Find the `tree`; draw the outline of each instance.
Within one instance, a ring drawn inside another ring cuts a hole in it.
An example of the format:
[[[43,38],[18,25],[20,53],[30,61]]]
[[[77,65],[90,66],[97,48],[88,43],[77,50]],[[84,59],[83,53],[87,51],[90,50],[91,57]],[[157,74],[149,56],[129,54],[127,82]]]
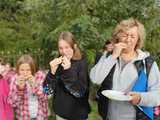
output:
[[[93,63],[94,59],[94,55],[95,51],[100,49],[103,45],[104,41],[110,38],[113,30],[117,23],[124,19],[131,17],[137,18],[139,20],[144,24],[147,32],[147,38],[145,44],[145,48],[156,56],[158,53],[158,49],[156,49],[160,47],[159,41],[160,37],[160,20],[159,15],[160,9],[156,5],[154,0],[133,0],[86,0],[88,1],[82,0],[0,0],[0,27],[1,25],[0,34],[0,44],[3,45],[0,49],[2,51],[14,50],[18,53],[19,51],[40,49],[44,50],[44,54],[45,59],[49,60],[57,54],[56,50],[57,46],[57,38],[60,32],[65,31],[70,31],[74,33],[78,41],[81,48],[86,54],[88,56],[89,62]]]

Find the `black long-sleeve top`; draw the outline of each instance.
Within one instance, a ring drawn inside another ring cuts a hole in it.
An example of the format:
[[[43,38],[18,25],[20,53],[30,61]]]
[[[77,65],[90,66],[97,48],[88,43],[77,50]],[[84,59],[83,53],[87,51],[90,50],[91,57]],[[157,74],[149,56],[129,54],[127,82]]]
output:
[[[64,70],[60,64],[54,76],[49,70],[46,79],[44,83],[44,87],[48,87],[49,91],[52,93],[53,93],[54,98],[53,101],[53,108],[56,114],[68,120],[83,120],[88,118],[88,114],[90,111],[89,102],[88,104],[89,88],[89,79],[88,75],[87,64],[86,59],[82,58],[81,60],[71,60],[71,68]]]

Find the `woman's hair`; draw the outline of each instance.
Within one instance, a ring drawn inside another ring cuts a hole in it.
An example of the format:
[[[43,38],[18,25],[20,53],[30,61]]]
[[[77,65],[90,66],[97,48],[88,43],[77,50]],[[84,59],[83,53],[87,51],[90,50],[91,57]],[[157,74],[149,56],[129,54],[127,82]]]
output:
[[[36,64],[32,57],[29,55],[24,55],[22,56],[18,59],[18,60],[16,64],[16,72],[19,73],[19,68],[21,64],[25,64],[25,63],[29,64],[29,67],[30,65],[32,75],[34,75],[35,74],[37,70],[36,69]]]
[[[81,51],[80,50],[76,42],[74,35],[70,32],[64,32],[60,33],[58,40],[58,41],[63,40],[65,41],[70,45],[74,52],[73,55],[72,59],[76,60],[80,60],[82,57]]]
[[[137,49],[143,47],[144,42],[146,35],[145,29],[143,24],[138,21],[139,20],[132,18],[130,18],[126,20],[123,20],[116,26],[112,35],[112,41],[115,43],[119,42],[119,36],[117,36],[121,33],[125,32],[129,29],[135,27],[139,28],[138,29],[138,38],[139,36],[136,47],[134,48]]]

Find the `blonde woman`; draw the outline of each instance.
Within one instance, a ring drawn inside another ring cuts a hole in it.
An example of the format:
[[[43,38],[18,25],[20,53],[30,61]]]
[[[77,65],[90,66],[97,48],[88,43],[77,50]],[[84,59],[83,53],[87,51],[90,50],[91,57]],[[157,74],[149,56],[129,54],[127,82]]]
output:
[[[112,40],[114,44],[114,48],[112,54],[106,58],[105,56],[102,56],[97,64],[91,69],[90,76],[93,82],[97,84],[101,84],[101,90],[111,90],[122,91],[131,96],[133,98],[129,102],[123,101],[118,101],[112,100],[106,99],[108,98],[103,99],[103,104],[101,104],[102,110],[101,108],[100,113],[104,120],[146,120],[152,119],[153,109],[151,111],[151,116],[144,114],[144,111],[139,110],[136,106],[154,107],[160,104],[160,76],[158,68],[157,63],[151,59],[150,54],[141,50],[145,39],[145,30],[143,25],[136,19],[131,18],[126,20],[121,21],[116,27],[113,33]],[[147,91],[143,92],[139,91],[133,91],[136,85],[144,86],[141,84],[136,84],[139,79],[139,70],[142,65],[142,68],[148,70],[148,68],[144,62],[147,62],[151,63],[150,66],[148,73],[147,80],[146,85],[147,83]],[[138,62],[140,66],[136,67]]]

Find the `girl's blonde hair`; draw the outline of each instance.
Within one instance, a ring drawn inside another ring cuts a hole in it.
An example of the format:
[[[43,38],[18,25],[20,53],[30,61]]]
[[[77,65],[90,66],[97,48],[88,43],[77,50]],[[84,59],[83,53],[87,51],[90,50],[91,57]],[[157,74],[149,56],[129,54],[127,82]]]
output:
[[[25,63],[29,64],[29,67],[30,65],[32,75],[34,75],[36,73],[37,69],[36,68],[36,64],[32,57],[29,55],[24,55],[22,56],[18,59],[18,60],[16,64],[16,71],[19,75],[19,68],[21,64],[25,64]]]
[[[138,29],[138,38],[139,36],[136,47],[134,48],[137,49],[141,48],[143,47],[146,35],[145,29],[143,24],[138,21],[139,20],[132,18],[130,18],[126,20],[123,20],[116,26],[112,35],[112,41],[115,43],[119,42],[119,36],[118,38],[119,33],[121,33],[125,32],[129,29],[133,27],[137,27]]]
[[[58,41],[63,40],[65,41],[70,45],[74,52],[72,59],[76,60],[80,60],[82,57],[81,51],[80,50],[76,42],[74,35],[70,32],[63,32],[61,33],[60,34],[58,40]]]

